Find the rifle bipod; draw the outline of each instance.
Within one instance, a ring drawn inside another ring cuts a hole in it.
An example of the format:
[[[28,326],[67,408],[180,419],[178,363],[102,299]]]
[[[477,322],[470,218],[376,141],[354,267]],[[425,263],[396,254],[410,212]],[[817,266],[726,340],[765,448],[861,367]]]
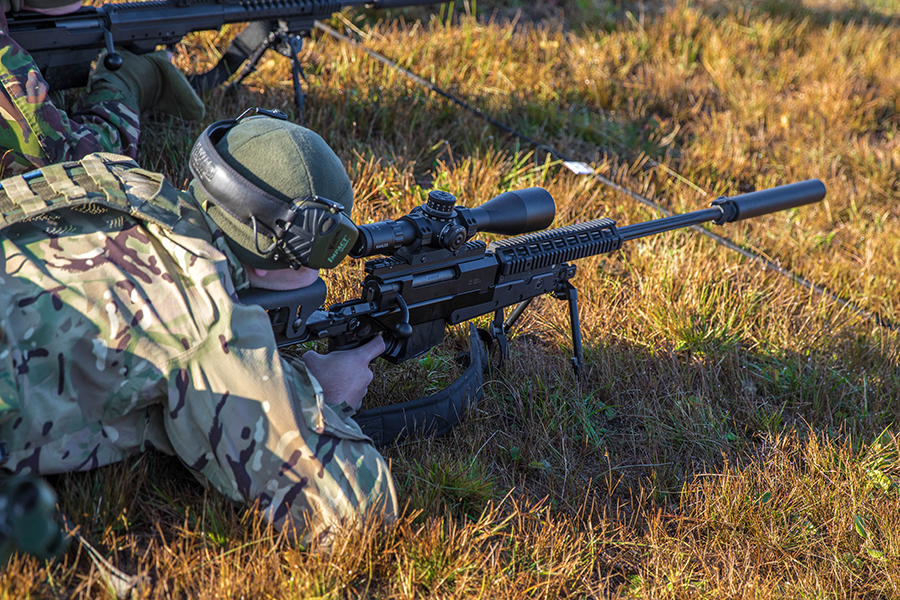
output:
[[[247,57],[237,77],[227,86],[226,91],[234,88],[256,69],[258,63],[265,51],[271,48],[291,60],[292,80],[297,111],[297,121],[302,124],[304,120],[305,94],[301,86],[301,80],[306,83],[306,79],[299,57],[303,47],[303,36],[290,32],[283,20],[273,24],[270,21],[268,26],[261,22],[248,24],[247,28],[236,37],[233,46],[249,28],[254,27],[258,29],[248,33],[246,37],[241,39],[241,45],[247,47],[244,41],[257,41],[255,48]],[[268,28],[265,37],[260,43],[260,28]]]
[[[284,21],[276,20],[250,22],[232,41],[223,56],[213,68],[206,72],[189,76],[192,86],[198,90],[211,89],[223,83],[236,73],[236,77],[225,87],[226,92],[232,90],[242,83],[245,78],[255,71],[265,51],[271,48],[291,61],[292,74],[295,102],[297,109],[297,121],[302,124],[304,120],[305,95],[300,82],[307,82],[299,57],[303,47],[303,32],[298,34],[290,31]]]
[[[496,366],[500,367],[509,358],[509,346],[508,335],[515,323],[521,316],[534,298],[529,298],[517,304],[508,317],[504,319],[503,309],[498,309],[488,330],[478,329],[480,335],[487,348],[489,356],[492,349],[493,343],[496,341],[500,350],[500,358]],[[584,359],[577,300],[577,290],[570,282],[566,281],[556,290],[552,294],[555,298],[568,301],[573,350],[574,355],[570,359],[576,378],[580,378],[583,373]]]

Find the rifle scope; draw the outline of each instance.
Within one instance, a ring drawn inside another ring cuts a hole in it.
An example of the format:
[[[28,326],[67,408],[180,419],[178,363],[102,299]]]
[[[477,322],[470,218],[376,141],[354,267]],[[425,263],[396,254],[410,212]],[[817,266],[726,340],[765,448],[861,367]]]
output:
[[[403,248],[429,247],[455,251],[462,247],[471,237],[480,232],[514,235],[542,230],[549,226],[555,216],[555,203],[548,191],[535,187],[502,193],[481,205],[470,209],[456,205],[456,198],[450,193],[438,190],[429,192],[426,204],[416,207],[407,215],[395,220],[387,220],[358,226],[359,235],[350,255],[356,259],[376,254],[391,255]]]

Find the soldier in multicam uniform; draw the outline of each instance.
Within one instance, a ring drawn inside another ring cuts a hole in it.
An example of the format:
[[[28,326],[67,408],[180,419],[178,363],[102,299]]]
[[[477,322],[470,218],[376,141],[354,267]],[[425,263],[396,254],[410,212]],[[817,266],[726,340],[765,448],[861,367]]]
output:
[[[105,69],[101,60],[91,78],[88,91],[67,114],[50,99],[48,86],[30,55],[8,35],[5,13],[24,9],[51,14],[64,14],[78,9],[82,3],[78,0],[0,0],[0,94],[0,113],[4,121],[0,128],[0,177],[6,177],[58,162],[77,160],[93,152],[112,152],[135,158],[140,130],[139,116],[142,111],[156,109],[191,120],[203,118],[204,106],[183,75],[170,61],[165,51],[139,56],[118,50],[125,62],[115,74]]]
[[[142,170],[128,157],[96,153],[76,162],[54,165],[0,181],[0,439],[9,445],[9,459],[0,469],[12,474],[46,474],[93,469],[150,448],[177,455],[199,480],[233,499],[257,505],[271,522],[296,534],[297,541],[327,540],[336,527],[372,514],[392,520],[398,508],[389,466],[352,418],[373,376],[367,364],[385,349],[380,337],[355,350],[320,355],[311,351],[298,358],[279,354],[266,311],[257,306],[239,304],[236,291],[251,286],[278,289],[304,286],[317,279],[317,270],[286,263],[274,239],[240,221],[195,179],[187,191],[178,191],[160,175]],[[338,157],[316,133],[282,120],[258,116],[234,121],[214,146],[229,172],[240,174],[288,208],[309,197],[326,197],[342,205],[348,215],[354,199],[351,184]]]

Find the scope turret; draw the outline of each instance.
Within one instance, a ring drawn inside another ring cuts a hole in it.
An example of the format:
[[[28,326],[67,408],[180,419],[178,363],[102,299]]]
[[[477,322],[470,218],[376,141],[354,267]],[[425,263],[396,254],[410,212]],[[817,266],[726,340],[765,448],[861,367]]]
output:
[[[437,190],[430,191],[426,204],[415,208],[407,215],[397,220],[388,220],[358,226],[359,236],[349,256],[357,258],[378,254],[391,255],[403,248],[415,249],[421,247],[439,248],[455,251],[478,232],[513,235],[541,230],[549,226],[555,216],[555,203],[551,195],[544,189],[535,187],[500,194],[480,206],[470,209],[456,205],[456,198],[450,193]]]

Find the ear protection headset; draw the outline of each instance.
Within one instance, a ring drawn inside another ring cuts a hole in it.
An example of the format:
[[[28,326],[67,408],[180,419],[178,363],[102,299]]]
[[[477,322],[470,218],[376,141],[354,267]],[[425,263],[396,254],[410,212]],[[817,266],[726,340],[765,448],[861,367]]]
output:
[[[192,148],[189,167],[196,180],[209,199],[234,218],[252,228],[257,253],[284,262],[295,270],[303,266],[315,269],[331,268],[339,264],[353,246],[358,234],[357,228],[345,213],[342,204],[317,196],[286,200],[264,191],[241,175],[220,156],[214,147],[228,131],[248,116],[259,114],[286,121],[287,117],[282,111],[250,108],[235,119],[221,120],[210,125],[200,136]],[[257,241],[260,228],[276,239],[268,249],[260,249]]]

